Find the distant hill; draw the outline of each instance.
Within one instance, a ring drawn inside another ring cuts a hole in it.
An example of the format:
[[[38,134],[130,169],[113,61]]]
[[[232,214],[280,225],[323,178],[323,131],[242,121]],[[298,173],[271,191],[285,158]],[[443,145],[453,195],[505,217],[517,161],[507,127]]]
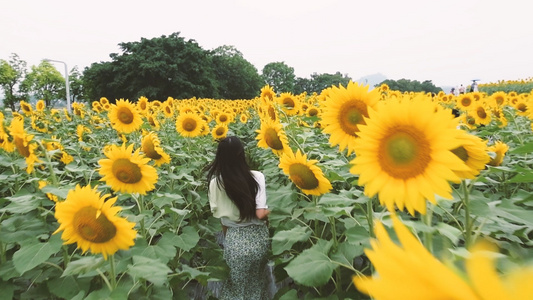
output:
[[[371,74],[360,78],[360,79],[354,81],[364,85],[369,85],[369,89],[373,89],[374,88],[376,84],[378,84],[387,79],[388,78],[384,75],[380,73],[374,73],[376,74]]]

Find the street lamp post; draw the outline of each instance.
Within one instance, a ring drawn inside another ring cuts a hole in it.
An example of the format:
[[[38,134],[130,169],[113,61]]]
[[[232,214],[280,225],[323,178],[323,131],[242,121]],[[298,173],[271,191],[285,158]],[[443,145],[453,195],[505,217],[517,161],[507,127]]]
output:
[[[45,61],[56,62],[64,64],[65,68],[66,89],[67,106],[67,110],[70,114],[71,112],[70,96],[69,77],[68,70],[66,62],[57,60],[48,59],[44,59]]]

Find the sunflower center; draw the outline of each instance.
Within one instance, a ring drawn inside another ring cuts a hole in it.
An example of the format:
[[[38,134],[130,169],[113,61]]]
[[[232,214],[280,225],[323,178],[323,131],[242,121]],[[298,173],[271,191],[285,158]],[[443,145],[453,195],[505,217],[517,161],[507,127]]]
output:
[[[183,121],[182,125],[184,130],[190,132],[194,131],[195,130],[197,126],[197,121],[192,118],[187,118]]]
[[[357,136],[357,132],[359,132],[358,125],[361,124],[365,124],[364,117],[368,116],[366,104],[364,102],[357,100],[354,101],[346,102],[340,109],[339,119],[338,119],[340,126],[345,133],[353,136]]]
[[[469,157],[467,150],[462,146],[459,147],[452,150],[450,151],[453,153],[458,157],[466,163]]]
[[[319,182],[315,175],[310,168],[303,164],[299,163],[294,163],[289,168],[289,172],[291,180],[301,189],[310,190],[317,188],[319,184]]]
[[[384,138],[379,147],[378,153],[382,169],[391,176],[400,179],[405,179],[415,177],[423,173],[430,162],[430,150],[429,143],[424,134],[417,129],[409,126],[399,126],[390,129],[390,131]]]
[[[486,112],[483,107],[478,107],[476,111],[477,115],[482,119],[485,119],[487,116]]]
[[[224,134],[225,133],[225,129],[223,127],[219,127],[215,130],[215,134],[218,136],[220,136]]]
[[[29,157],[30,156],[30,152],[29,147],[24,145],[24,139],[15,136],[14,138],[14,142],[17,149],[20,154],[25,157]]]
[[[134,116],[132,112],[129,108],[125,107],[122,107],[118,109],[117,116],[121,123],[125,124],[129,124],[133,122],[134,118]]]
[[[228,119],[227,115],[223,114],[219,116],[219,121],[223,123],[227,121]]]
[[[73,224],[76,231],[83,239],[95,243],[105,243],[115,237],[117,230],[113,223],[109,221],[103,213],[98,213],[97,209],[93,207],[84,207],[75,213],[73,220]]]
[[[129,159],[121,158],[123,159],[118,159],[114,161],[112,167],[112,171],[115,177],[120,181],[124,183],[131,184],[137,183],[137,182],[141,181],[142,177],[142,173],[140,167],[136,164],[132,163]]]
[[[276,114],[273,106],[269,106],[268,110],[267,111],[269,116],[271,120],[276,121]]]
[[[527,105],[524,103],[519,103],[517,106],[517,110],[521,112],[526,112],[527,110]]]
[[[310,110],[309,108],[308,115],[311,116],[316,116],[318,114],[318,110],[315,108],[311,108]]]
[[[159,159],[162,157],[157,151],[152,141],[148,141],[150,142],[145,142],[143,145],[143,151],[147,157],[148,157],[155,160]]]
[[[265,141],[270,148],[276,150],[281,150],[283,149],[283,145],[280,139],[276,130],[272,128],[268,128],[265,132],[264,137]]]
[[[285,107],[290,109],[294,108],[295,104],[294,100],[290,98],[284,98],[283,100],[283,104]]]

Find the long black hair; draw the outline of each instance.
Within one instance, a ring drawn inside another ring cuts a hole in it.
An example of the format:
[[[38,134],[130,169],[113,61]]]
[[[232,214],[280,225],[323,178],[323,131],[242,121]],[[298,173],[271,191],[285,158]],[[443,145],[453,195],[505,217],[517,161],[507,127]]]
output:
[[[207,171],[207,179],[208,183],[215,177],[219,188],[223,189],[239,210],[240,214],[240,220],[243,221],[252,219],[256,217],[256,204],[255,200],[259,187],[246,161],[243,144],[239,138],[235,136],[231,136],[223,139],[219,142],[215,158],[213,162],[206,167]]]

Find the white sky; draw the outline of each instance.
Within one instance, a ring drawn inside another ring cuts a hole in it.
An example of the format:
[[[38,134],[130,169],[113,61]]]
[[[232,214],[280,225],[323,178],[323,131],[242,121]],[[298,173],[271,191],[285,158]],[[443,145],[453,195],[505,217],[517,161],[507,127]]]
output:
[[[372,0],[361,1],[353,0],[277,0],[261,1],[230,0],[117,1],[111,0],[74,1],[60,0],[0,0],[0,59],[8,60],[11,53],[16,53],[30,65],[37,65],[44,58],[65,61],[70,69],[77,65],[81,71],[93,62],[110,61],[109,53],[119,53],[118,44],[180,32],[181,37],[194,40],[206,50],[223,45],[234,45],[260,72],[267,63],[281,61],[294,68],[297,77],[308,77],[312,73],[334,73],[338,71],[355,79],[380,72],[390,79],[432,80],[436,85],[449,85],[468,84],[471,79],[479,79],[483,82],[492,82],[502,79],[525,79],[533,76],[533,22],[531,16],[532,2],[525,0],[457,0],[443,1],[421,0],[386,1]],[[64,65],[57,64],[58,70],[63,73]]]

